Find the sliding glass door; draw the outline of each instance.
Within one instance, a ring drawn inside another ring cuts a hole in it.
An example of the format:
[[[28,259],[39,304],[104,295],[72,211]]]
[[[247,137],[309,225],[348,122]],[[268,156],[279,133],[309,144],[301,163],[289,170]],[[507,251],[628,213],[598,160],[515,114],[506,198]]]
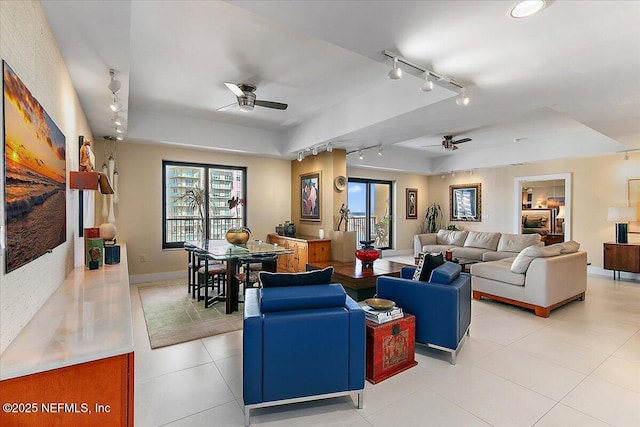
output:
[[[388,249],[392,247],[392,211],[393,191],[392,182],[388,181],[353,178],[349,178],[347,191],[348,205],[350,212],[348,226],[348,231],[357,231],[357,243],[364,240],[372,240],[375,247],[379,249]]]

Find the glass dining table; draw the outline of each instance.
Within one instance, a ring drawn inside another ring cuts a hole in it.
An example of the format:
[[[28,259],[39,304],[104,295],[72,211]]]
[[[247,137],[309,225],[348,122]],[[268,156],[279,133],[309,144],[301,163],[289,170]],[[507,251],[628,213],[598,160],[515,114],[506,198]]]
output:
[[[197,248],[207,252],[215,260],[225,262],[226,266],[227,286],[226,295],[218,295],[217,298],[226,302],[226,315],[238,310],[239,298],[239,282],[236,276],[236,270],[239,262],[245,259],[252,258],[258,256],[289,254],[293,252],[292,250],[287,248],[259,240],[249,241],[244,245],[234,245],[230,244],[225,240],[197,240],[188,242]]]

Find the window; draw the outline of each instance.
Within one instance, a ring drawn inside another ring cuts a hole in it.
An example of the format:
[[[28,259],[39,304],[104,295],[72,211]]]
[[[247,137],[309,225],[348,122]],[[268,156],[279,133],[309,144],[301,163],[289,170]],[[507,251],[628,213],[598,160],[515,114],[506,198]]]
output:
[[[246,200],[246,168],[217,165],[163,161],[163,248],[181,248],[185,241],[207,239],[224,239],[227,229],[238,226],[246,226],[246,201],[244,206],[239,205],[230,211],[227,201],[233,197]]]
[[[393,212],[392,199],[393,201],[392,181],[387,181],[353,178],[349,178],[347,190],[348,207],[350,211],[347,230],[357,232],[356,241],[373,240],[375,248],[384,249],[391,248],[392,240],[392,217],[390,213]]]

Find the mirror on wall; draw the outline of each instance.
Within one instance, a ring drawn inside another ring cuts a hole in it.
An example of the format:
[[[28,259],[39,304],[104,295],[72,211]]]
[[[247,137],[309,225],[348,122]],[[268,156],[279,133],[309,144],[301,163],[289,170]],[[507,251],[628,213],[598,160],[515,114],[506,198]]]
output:
[[[542,240],[546,245],[571,240],[571,174],[554,174],[552,175],[544,175],[521,177],[516,177],[514,189],[515,197],[515,211],[514,232],[520,234],[538,233],[542,236]]]

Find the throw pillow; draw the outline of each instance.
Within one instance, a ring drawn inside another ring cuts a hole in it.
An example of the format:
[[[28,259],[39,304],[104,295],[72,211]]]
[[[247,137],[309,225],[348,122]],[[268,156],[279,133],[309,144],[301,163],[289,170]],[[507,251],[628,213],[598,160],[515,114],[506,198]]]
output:
[[[259,272],[259,278],[263,288],[293,286],[319,285],[331,283],[331,279],[334,269],[331,265],[321,270],[314,270],[305,272],[293,273],[275,273],[264,271]]]
[[[560,248],[549,246],[542,247],[533,245],[535,246],[530,246],[522,250],[514,260],[510,269],[513,272],[522,274],[526,272],[533,259],[540,257],[547,257],[560,255]]]
[[[419,264],[414,273],[413,280],[428,282],[430,278],[432,270],[444,263],[444,258],[442,253],[434,254],[425,253],[421,260]]]

